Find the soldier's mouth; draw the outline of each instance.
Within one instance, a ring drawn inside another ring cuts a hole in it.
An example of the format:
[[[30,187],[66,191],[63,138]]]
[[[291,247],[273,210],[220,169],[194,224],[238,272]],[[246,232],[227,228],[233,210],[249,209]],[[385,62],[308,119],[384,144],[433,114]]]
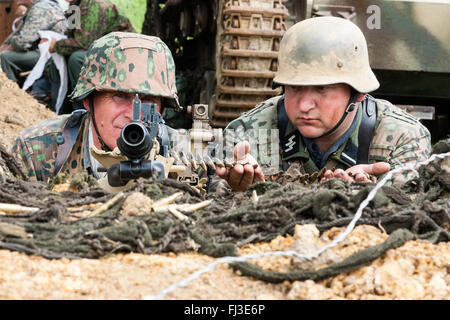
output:
[[[306,124],[312,124],[317,122],[320,121],[314,118],[310,118],[300,117],[302,118],[297,118],[298,122]]]

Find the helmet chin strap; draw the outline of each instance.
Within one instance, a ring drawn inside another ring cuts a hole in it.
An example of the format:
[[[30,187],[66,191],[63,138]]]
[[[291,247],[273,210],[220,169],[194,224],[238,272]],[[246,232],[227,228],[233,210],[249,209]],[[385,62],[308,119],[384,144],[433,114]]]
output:
[[[89,102],[92,120],[93,126],[99,142],[103,151],[109,152],[112,151],[104,142],[101,137],[97,128],[95,119],[94,114],[94,108],[93,97],[91,94],[89,97]]]
[[[335,131],[342,123],[350,112],[351,112],[355,109],[356,105],[356,101],[358,97],[359,94],[360,93],[353,89],[349,99],[348,105],[343,115],[337,124],[331,129],[318,137],[312,138],[313,139],[318,139],[329,135]]]

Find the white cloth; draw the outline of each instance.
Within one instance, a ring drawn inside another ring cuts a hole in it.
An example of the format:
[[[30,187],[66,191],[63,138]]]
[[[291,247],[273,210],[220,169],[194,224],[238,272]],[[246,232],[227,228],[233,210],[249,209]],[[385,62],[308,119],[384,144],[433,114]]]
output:
[[[67,39],[67,36],[53,31],[44,31],[38,31],[41,39],[45,38],[49,40],[39,44],[40,57],[38,61],[27,78],[22,88],[25,92],[35,81],[41,77],[45,67],[46,62],[51,58],[52,58],[59,72],[60,78],[60,84],[57,101],[55,108],[57,114],[58,114],[64,100],[68,87],[68,75],[67,68],[65,60],[63,56],[57,53],[50,53],[49,51],[50,41],[53,37],[56,41],[63,39]]]

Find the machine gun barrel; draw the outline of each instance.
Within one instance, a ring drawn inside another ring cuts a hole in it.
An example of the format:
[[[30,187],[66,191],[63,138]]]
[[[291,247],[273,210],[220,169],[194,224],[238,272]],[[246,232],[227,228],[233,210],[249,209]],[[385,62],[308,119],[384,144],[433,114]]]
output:
[[[135,160],[139,160],[145,157],[149,153],[153,146],[153,140],[150,133],[144,125],[141,122],[133,121],[123,126],[120,136],[117,140],[117,145],[122,154],[129,158],[131,161]]]

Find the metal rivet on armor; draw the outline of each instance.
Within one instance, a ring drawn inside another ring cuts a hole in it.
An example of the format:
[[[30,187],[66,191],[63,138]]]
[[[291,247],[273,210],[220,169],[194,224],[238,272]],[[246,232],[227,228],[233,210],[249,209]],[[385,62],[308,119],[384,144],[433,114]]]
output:
[[[58,135],[56,138],[56,143],[60,145],[64,143],[65,141],[64,137],[62,135]]]
[[[344,67],[343,66],[343,62],[342,61],[338,61],[337,66],[340,68]]]

